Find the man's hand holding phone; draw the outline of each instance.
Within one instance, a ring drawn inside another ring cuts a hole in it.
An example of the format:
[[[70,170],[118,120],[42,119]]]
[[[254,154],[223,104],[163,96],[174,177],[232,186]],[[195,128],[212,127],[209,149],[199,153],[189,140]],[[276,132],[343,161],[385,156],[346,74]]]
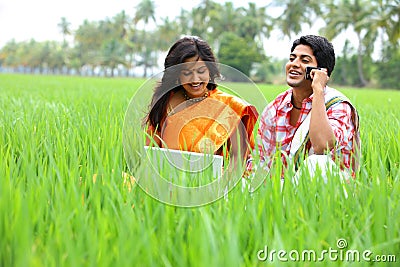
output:
[[[319,91],[323,91],[326,85],[329,80],[329,76],[327,74],[327,69],[325,68],[307,66],[306,68],[306,72],[305,79],[312,81],[312,82],[311,86],[314,92]]]
[[[311,76],[311,72],[313,69],[320,70],[322,69],[318,67],[314,67],[308,66],[306,68],[306,73],[305,78],[308,80],[312,80]]]

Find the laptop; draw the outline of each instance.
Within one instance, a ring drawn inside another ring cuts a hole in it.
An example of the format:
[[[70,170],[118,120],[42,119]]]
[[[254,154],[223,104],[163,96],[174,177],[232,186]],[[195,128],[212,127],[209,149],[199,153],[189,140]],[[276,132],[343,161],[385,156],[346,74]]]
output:
[[[144,146],[146,153],[148,159],[155,170],[167,176],[183,176],[191,178],[206,178],[209,180],[219,179],[223,173],[223,156],[178,150],[156,147]]]

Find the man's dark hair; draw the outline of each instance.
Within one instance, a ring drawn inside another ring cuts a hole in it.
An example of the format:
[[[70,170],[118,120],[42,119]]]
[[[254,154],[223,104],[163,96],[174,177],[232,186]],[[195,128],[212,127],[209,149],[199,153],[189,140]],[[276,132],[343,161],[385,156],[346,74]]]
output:
[[[294,41],[291,50],[292,53],[297,45],[307,45],[312,49],[317,61],[318,67],[325,68],[328,70],[328,76],[330,76],[334,69],[335,63],[335,54],[333,46],[325,37],[313,35],[305,35]]]

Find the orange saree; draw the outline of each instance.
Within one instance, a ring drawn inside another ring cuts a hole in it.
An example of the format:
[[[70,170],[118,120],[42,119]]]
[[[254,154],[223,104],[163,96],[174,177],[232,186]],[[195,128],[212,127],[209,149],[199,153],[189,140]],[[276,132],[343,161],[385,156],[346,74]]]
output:
[[[254,142],[253,130],[258,117],[258,113],[255,107],[247,103],[239,98],[215,89],[210,92],[208,97],[203,100],[190,105],[185,105],[184,109],[175,109],[165,120],[161,128],[160,135],[162,142],[162,146],[172,149],[176,149],[195,152],[205,153],[222,154],[222,148],[224,144],[231,143],[231,138],[237,138],[235,134],[239,128],[244,129],[238,137],[253,149],[255,141]]]

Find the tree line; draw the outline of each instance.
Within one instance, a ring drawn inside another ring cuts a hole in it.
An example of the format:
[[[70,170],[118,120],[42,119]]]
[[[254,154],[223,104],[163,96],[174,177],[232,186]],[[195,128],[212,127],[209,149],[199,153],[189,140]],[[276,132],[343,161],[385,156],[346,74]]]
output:
[[[218,3],[211,0],[204,0],[198,5],[189,10],[182,9],[177,17],[155,19],[156,6],[153,0],[142,0],[130,14],[124,10],[112,17],[97,21],[85,21],[75,30],[71,29],[71,25],[65,17],[61,18],[58,26],[64,38],[62,42],[51,41],[39,42],[33,40],[21,42],[9,41],[0,51],[0,70],[7,71],[33,73],[44,73],[111,76],[149,76],[174,41],[184,35],[196,35],[208,41],[217,55],[219,62],[235,68],[259,82],[272,82],[277,75],[282,75],[283,61],[266,54],[263,45],[268,39],[273,30],[278,30],[282,35],[293,39],[302,32],[302,27],[314,25],[317,20],[319,33],[331,40],[349,30],[355,33],[358,42],[352,44],[349,39],[337,59],[337,66],[332,78],[334,83],[343,85],[362,86],[372,85],[378,87],[400,88],[397,77],[400,70],[400,55],[399,48],[400,26],[399,22],[400,10],[400,0],[377,0],[373,1],[351,0],[275,0],[264,6],[259,7],[252,2],[243,7],[234,7],[233,2]],[[378,60],[372,57],[376,43],[381,47]]]

